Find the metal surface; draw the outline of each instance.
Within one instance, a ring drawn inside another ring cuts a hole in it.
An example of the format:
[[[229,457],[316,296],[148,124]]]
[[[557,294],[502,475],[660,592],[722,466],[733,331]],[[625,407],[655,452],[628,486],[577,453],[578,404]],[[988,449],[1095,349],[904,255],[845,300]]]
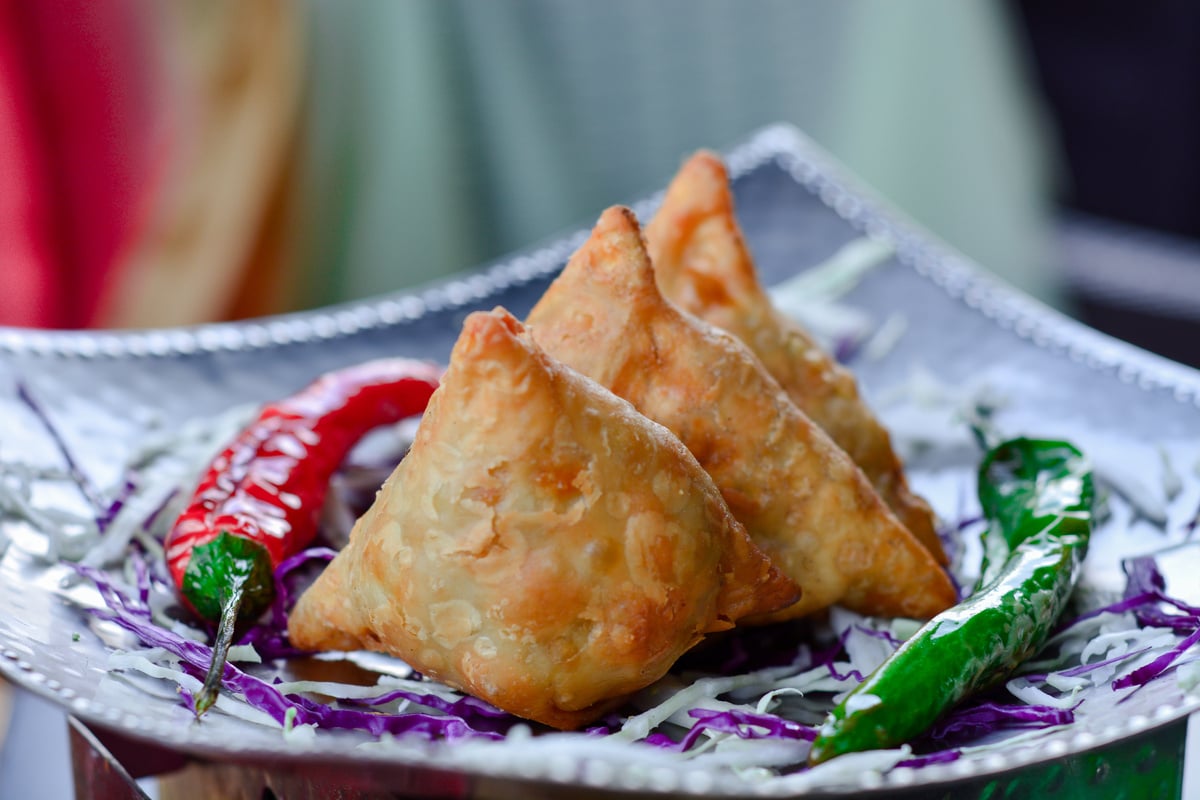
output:
[[[868,396],[881,397],[921,365],[950,386],[988,380],[1007,392],[1003,421],[1011,430],[1074,437],[1087,448],[1113,449],[1133,472],[1158,474],[1159,443],[1194,455],[1200,420],[1200,374],[1094,333],[999,284],[875,200],[794,129],[774,126],[730,154],[741,220],[768,285],[822,261],[863,233],[892,241],[899,256],[861,283],[852,303],[877,314],[907,311],[908,330],[886,360],[855,366]],[[0,330],[0,437],[5,456],[55,464],[58,451],[14,396],[18,381],[31,388],[56,417],[83,471],[104,477],[140,441],[149,411],[180,420],[218,412],[235,403],[270,398],[299,387],[324,370],[385,354],[445,359],[467,311],[501,304],[522,317],[585,234],[581,234],[426,289],[304,314],[192,329],[119,333],[58,333]],[[41,563],[17,541],[0,561],[0,672],[90,723],[215,761],[277,765],[322,764],[422,785],[437,775],[450,775],[476,795],[572,796],[582,786],[594,793],[650,792],[676,796],[796,793],[799,783],[748,784],[735,775],[688,768],[635,771],[611,751],[578,757],[517,761],[501,758],[465,761],[453,745],[389,753],[354,748],[358,740],[325,733],[306,746],[287,745],[277,732],[216,714],[196,725],[173,699],[142,694],[106,679],[107,647],[60,587],[64,570]],[[1181,729],[1184,716],[1200,707],[1200,698],[1167,681],[1136,694],[1119,707],[1102,704],[1075,725],[992,753],[966,756],[953,763],[880,775],[868,772],[809,789],[811,795],[889,796],[919,788],[933,792],[1035,774],[1052,761],[1078,757],[1119,742]],[[1090,561],[1089,570],[1103,584],[1119,555],[1158,550],[1183,535],[1180,525],[1200,501],[1200,482],[1187,461],[1181,493],[1167,506],[1165,531],[1107,543]],[[967,466],[913,460],[912,478],[943,513],[953,513],[955,499],[938,486],[939,475]],[[653,208],[652,200],[635,208],[644,219]]]
[[[68,727],[74,788],[76,800],[148,800],[148,796],[141,789],[121,763],[105,747],[90,730],[76,719],[68,718]]]

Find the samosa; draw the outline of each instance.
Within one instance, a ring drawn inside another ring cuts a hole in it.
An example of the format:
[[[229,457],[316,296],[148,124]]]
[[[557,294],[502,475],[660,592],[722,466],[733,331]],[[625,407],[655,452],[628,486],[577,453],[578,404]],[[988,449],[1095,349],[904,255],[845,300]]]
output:
[[[636,219],[629,209],[614,207],[605,212],[584,244],[528,315],[527,325],[535,341],[551,355],[599,382],[678,435],[714,480],[735,515],[776,564],[804,588],[800,602],[764,619],[775,620],[801,616],[837,603],[867,614],[928,618],[955,602],[954,586],[933,558],[894,517],[859,469],[837,445],[793,403],[750,350],[732,336],[679,310],[660,295]]]
[[[351,533],[350,542],[299,600],[289,620],[289,637],[297,647],[314,650],[367,648],[397,655],[423,674],[464,690],[514,714],[560,728],[574,728],[591,721],[663,675],[677,658],[709,633],[729,628],[743,616],[767,613],[793,603],[800,589],[770,564],[732,515],[709,476],[673,434],[638,413],[630,404],[547,356],[507,311],[468,315],[440,387],[433,395],[410,450]]]
[[[687,160],[667,189],[663,202],[644,232],[657,281],[663,294],[682,308],[735,335],[750,347],[798,406],[822,427],[865,473],[889,507],[941,564],[947,561],[928,503],[910,490],[901,462],[892,447],[889,434],[861,397],[854,376],[821,347],[800,325],[777,310],[760,284],[757,271],[735,215],[734,202],[725,167],[717,155],[702,150]]]

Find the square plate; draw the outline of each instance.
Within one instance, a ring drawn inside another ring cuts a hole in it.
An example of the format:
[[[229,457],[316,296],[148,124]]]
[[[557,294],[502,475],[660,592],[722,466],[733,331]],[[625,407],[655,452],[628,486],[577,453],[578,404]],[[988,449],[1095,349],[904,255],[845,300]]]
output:
[[[876,199],[793,127],[765,128],[727,155],[742,224],[766,285],[777,284],[826,259],[863,234],[890,243],[896,255],[861,281],[848,300],[877,318],[902,313],[907,328],[886,358],[853,365],[862,387],[903,441],[909,412],[884,402],[920,371],[943,387],[988,387],[1003,398],[997,421],[1008,431],[1073,439],[1105,464],[1132,499],[1119,534],[1097,533],[1084,584],[1112,588],[1123,556],[1155,551],[1186,541],[1200,494],[1195,462],[1200,424],[1200,374],[1089,330],[1003,285]],[[546,246],[415,291],[286,316],[191,328],[116,333],[42,332],[0,328],[0,441],[6,457],[49,466],[62,463],[59,449],[18,398],[18,385],[41,397],[82,470],[103,484],[118,478],[114,471],[148,434],[146,420],[155,414],[178,421],[216,414],[235,404],[262,401],[293,391],[328,369],[390,354],[445,360],[467,312],[502,305],[522,317],[587,234],[584,230]],[[61,584],[65,569],[40,562],[16,534],[0,565],[0,673],[95,725],[206,757],[278,764],[321,763],[420,782],[433,775],[454,776],[457,787],[492,786],[520,796],[522,787],[570,797],[574,788],[709,795],[736,794],[750,790],[738,777],[686,769],[630,775],[612,749],[543,762],[461,763],[450,744],[404,754],[356,750],[336,735],[319,735],[305,747],[287,746],[278,732],[216,714],[195,725],[174,697],[102,694],[108,650]],[[954,785],[1033,770],[1049,760],[1090,752],[1174,725],[1200,706],[1200,695],[1183,693],[1171,680],[1071,726],[1009,749],[902,774],[844,776],[828,785],[787,784],[763,792],[857,792],[892,796],[900,787]],[[913,453],[909,465],[913,482],[943,516],[953,516],[961,484],[978,455],[941,448],[936,458]],[[658,200],[654,197],[634,207],[644,220]],[[1178,487],[1164,490],[1169,462]]]

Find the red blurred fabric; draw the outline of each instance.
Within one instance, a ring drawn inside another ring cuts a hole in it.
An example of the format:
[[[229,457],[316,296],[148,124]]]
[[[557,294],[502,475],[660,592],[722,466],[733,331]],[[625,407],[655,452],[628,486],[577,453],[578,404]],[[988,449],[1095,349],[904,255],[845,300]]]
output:
[[[162,152],[160,89],[163,77],[156,68],[152,45],[153,3],[136,0],[57,0],[53,3],[0,0],[0,257],[4,264],[4,290],[0,292],[0,324],[73,329],[93,324],[103,295],[144,217]]]
[[[57,326],[62,318],[54,300],[61,292],[62,286],[58,266],[60,259],[54,249],[53,225],[46,148],[35,113],[34,82],[29,73],[17,1],[0,1],[0,257],[3,261],[4,290],[0,292],[0,322],[18,325]]]

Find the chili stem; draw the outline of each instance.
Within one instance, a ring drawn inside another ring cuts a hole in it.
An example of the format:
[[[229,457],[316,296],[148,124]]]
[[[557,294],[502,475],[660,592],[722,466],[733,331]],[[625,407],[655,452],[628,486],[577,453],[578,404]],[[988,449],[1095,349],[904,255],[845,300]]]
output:
[[[225,667],[235,628],[241,608],[246,582],[246,575],[231,575],[230,591],[224,600],[211,662],[199,695],[195,698],[194,709],[197,717],[203,715],[217,700]]]

